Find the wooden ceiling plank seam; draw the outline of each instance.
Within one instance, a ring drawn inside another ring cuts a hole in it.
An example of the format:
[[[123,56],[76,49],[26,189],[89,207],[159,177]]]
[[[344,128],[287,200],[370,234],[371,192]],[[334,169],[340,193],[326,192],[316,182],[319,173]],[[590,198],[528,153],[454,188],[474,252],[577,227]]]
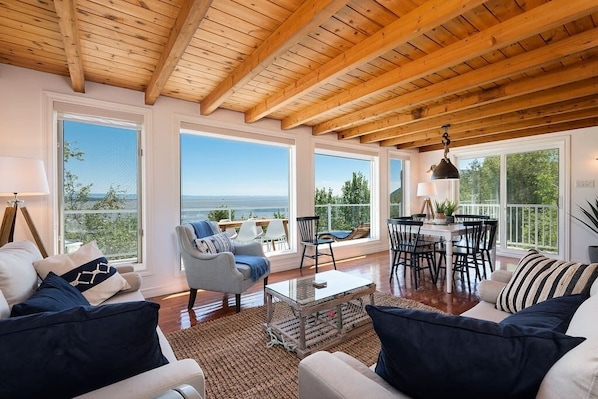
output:
[[[598,45],[598,30],[591,30],[522,54],[471,72],[407,94],[401,97],[368,108],[364,108],[361,112],[334,119],[314,127],[313,134],[320,134],[343,128],[365,123],[370,120],[384,115],[390,112],[397,112],[403,109],[414,107],[425,101],[432,101],[450,94],[455,94],[495,80],[505,78],[568,56],[570,52],[579,52]]]
[[[145,93],[145,103],[148,105],[153,105],[159,96],[161,91],[170,77],[180,59],[196,32],[213,0],[188,0],[184,1],[178,14],[164,50],[147,85]]]
[[[515,43],[523,38],[544,31],[546,26],[554,26],[578,17],[583,13],[596,8],[596,3],[590,0],[583,3],[576,3],[576,7],[562,9],[565,3],[570,4],[569,0],[556,0],[533,9],[512,19],[489,28],[443,49],[405,65],[394,71],[365,83],[358,87],[348,89],[344,94],[330,99],[323,103],[305,110],[299,114],[288,117],[282,123],[283,128],[291,128],[308,121],[315,116],[338,107],[348,102],[358,101],[362,98],[388,89],[406,82],[460,63],[472,58],[486,54],[490,50],[494,50]],[[317,134],[327,133],[324,131]]]
[[[88,0],[77,3],[77,8],[91,10],[109,19],[120,19],[120,22],[129,26],[150,31],[159,27],[162,29],[170,29],[175,22],[176,14],[172,15],[162,14],[149,8],[149,6],[153,2],[137,2],[133,4],[123,1],[113,1],[107,2],[104,0]]]
[[[54,5],[58,18],[58,22],[63,39],[64,45],[64,50],[70,78],[73,91],[81,93],[85,93],[85,81],[84,64],[82,54],[81,41],[79,35],[79,29],[74,0],[54,0]]]
[[[425,112],[431,116],[421,120],[412,118],[409,122],[404,122],[403,126],[409,131],[423,130],[449,123],[456,123],[464,118],[476,119],[533,107],[548,105],[552,102],[589,95],[596,87],[595,81],[586,82],[595,76],[598,66],[598,60],[591,65],[587,63],[579,64],[573,68],[551,73],[547,76],[541,76],[511,83],[488,92],[470,96],[459,101],[462,106],[443,111],[442,109],[446,107],[446,103],[436,106],[433,112]],[[393,138],[395,131],[388,129],[390,133],[384,133],[382,129],[380,131],[362,136],[362,142],[384,141],[393,145],[397,144],[401,141]]]
[[[314,86],[324,84],[330,80],[358,66],[387,52],[403,43],[410,41],[425,32],[455,17],[464,11],[482,3],[482,0],[463,1],[451,0],[430,0],[419,7],[411,13],[380,30],[376,34],[354,46],[313,72],[305,76],[295,83],[284,90],[274,94],[264,102],[258,104],[246,113],[245,122],[254,122],[290,102],[295,98],[312,89]]]
[[[241,19],[229,14],[215,8],[211,8],[208,13],[202,25],[203,30],[209,21],[212,24],[226,28],[230,32],[235,35],[240,34],[247,37],[251,37],[254,39],[259,39],[260,43],[267,38],[272,33],[273,29],[255,24],[251,19]],[[224,36],[229,37],[224,30],[220,33]]]
[[[310,0],[305,3],[273,32],[271,36],[267,39],[251,54],[209,94],[204,99],[200,105],[200,114],[209,115],[221,104],[234,93],[235,88],[243,85],[252,79],[293,46],[301,39],[327,19],[346,4],[346,0]]]

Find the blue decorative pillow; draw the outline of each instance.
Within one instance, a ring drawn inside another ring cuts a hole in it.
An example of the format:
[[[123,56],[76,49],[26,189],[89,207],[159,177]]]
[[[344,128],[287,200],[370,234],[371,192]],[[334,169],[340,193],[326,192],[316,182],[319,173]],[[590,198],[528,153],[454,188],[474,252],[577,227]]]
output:
[[[2,358],[0,365],[0,398],[51,396],[64,398],[76,396],[122,380],[168,363],[162,354],[156,329],[159,305],[152,302],[140,301],[97,306],[77,307],[58,312],[46,312],[0,320],[0,351]]]
[[[578,294],[552,298],[538,303],[513,314],[502,320],[499,324],[514,324],[523,327],[548,328],[554,331],[565,333],[573,316],[578,308],[589,296],[585,294]]]
[[[506,325],[460,316],[449,316],[427,311],[367,305],[366,310],[372,319],[374,328],[381,342],[381,350],[375,372],[392,385],[412,398],[440,398],[453,391],[459,398],[501,398],[533,398],[548,370],[562,355],[582,342],[586,338],[576,338],[548,330]]]
[[[65,279],[50,272],[40,285],[36,291],[30,298],[23,302],[14,305],[11,312],[11,317],[20,316],[48,311],[59,311],[78,306],[90,306],[89,302],[81,293],[81,292],[68,283]]]
[[[198,239],[195,240],[196,246],[200,252],[205,253],[214,254],[224,252],[234,252],[234,244],[231,240],[227,233],[220,233]]]

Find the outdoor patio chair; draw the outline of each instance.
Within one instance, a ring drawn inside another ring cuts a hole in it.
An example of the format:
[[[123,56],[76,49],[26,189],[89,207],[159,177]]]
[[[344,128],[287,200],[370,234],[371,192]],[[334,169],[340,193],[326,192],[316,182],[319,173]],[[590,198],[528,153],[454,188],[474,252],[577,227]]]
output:
[[[187,280],[190,290],[188,309],[192,309],[195,301],[198,289],[212,291],[235,294],[235,304],[236,312],[240,311],[241,294],[247,290],[259,281],[263,280],[264,288],[267,284],[270,271],[270,262],[265,256],[261,244],[256,241],[239,244],[234,244],[233,252],[225,251],[217,253],[203,253],[196,247],[196,239],[205,237],[198,237],[192,224],[184,224],[175,227],[178,239],[179,247]],[[264,262],[268,269],[262,274],[257,273],[256,269],[263,269]],[[212,224],[213,234],[219,231],[217,224]],[[257,264],[258,268],[253,267]]]
[[[300,265],[300,269],[302,269],[304,258],[314,259],[315,263],[315,273],[318,273],[318,260],[319,256],[331,256],[335,271],[337,269],[332,247],[333,239],[327,238],[322,238],[318,236],[319,216],[308,216],[306,217],[297,217],[298,229],[303,250]],[[328,245],[329,249],[329,252],[321,252],[318,247],[322,245]],[[307,254],[306,251],[307,247],[313,248],[313,254]]]
[[[272,219],[268,224],[265,234],[260,237],[262,245],[272,243],[272,248],[275,252],[276,248],[276,244],[279,244],[281,248],[285,244],[287,243],[287,239],[282,219]]]

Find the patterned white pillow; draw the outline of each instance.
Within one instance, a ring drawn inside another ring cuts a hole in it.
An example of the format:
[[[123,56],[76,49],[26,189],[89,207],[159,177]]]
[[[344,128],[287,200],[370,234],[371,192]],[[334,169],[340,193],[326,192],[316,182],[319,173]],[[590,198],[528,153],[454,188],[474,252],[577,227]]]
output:
[[[195,239],[195,241],[197,248],[200,252],[205,253],[214,254],[224,252],[234,252],[234,244],[231,240],[227,233],[220,233],[213,235],[209,236],[199,239]]]
[[[79,290],[92,305],[98,305],[122,290],[129,289],[130,287],[127,281],[118,273],[114,267],[109,265],[107,260],[97,246],[96,240],[83,245],[75,252],[68,254],[62,254],[51,256],[40,261],[34,262],[34,266],[39,276],[44,280],[50,271],[64,278],[72,285]]]
[[[530,250],[520,261],[511,279],[499,294],[496,303],[496,308],[505,312],[515,313],[535,304],[554,297],[577,294],[589,294],[591,286],[598,276],[598,263],[590,264],[575,263],[546,257],[534,250]]]

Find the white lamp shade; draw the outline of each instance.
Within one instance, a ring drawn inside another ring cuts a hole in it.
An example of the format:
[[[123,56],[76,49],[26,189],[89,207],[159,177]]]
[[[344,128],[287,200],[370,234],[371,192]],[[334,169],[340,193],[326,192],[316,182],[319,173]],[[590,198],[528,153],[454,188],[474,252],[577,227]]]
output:
[[[424,182],[418,183],[417,192],[417,196],[420,197],[426,197],[438,195],[437,194],[436,186],[433,182],[429,181],[431,182]]]
[[[49,188],[46,174],[43,162],[41,160],[16,157],[0,157],[0,196],[19,194],[20,196],[35,195],[45,195],[49,194]]]

